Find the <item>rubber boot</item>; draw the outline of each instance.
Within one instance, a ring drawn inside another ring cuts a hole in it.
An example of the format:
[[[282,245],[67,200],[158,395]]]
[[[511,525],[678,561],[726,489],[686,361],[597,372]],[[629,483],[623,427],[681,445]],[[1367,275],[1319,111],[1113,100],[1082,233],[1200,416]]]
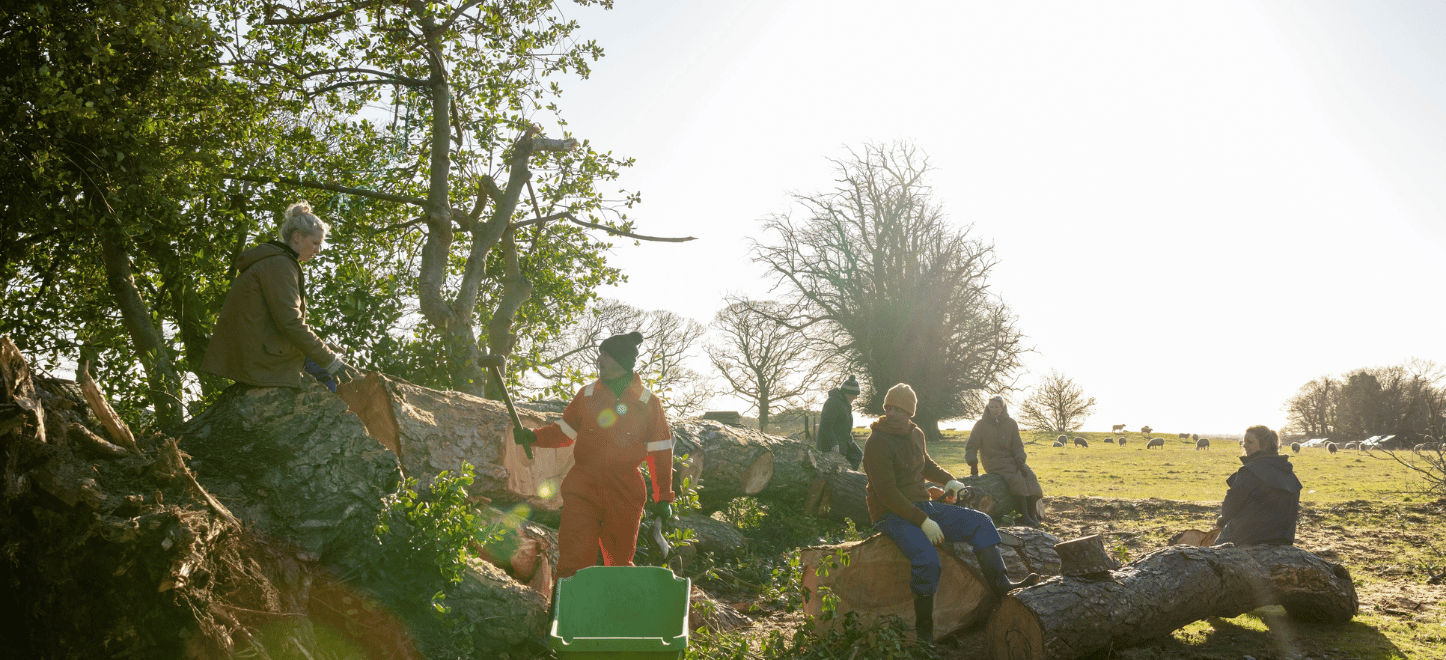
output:
[[[1026,499],[1026,505],[1031,516],[1035,518],[1036,521],[1042,524],[1045,520],[1044,516],[1040,513],[1038,513],[1040,510],[1039,504],[1042,498],[1039,496],[1031,496]]]
[[[975,550],[976,559],[978,559],[981,571],[984,575],[986,584],[997,597],[1002,597],[1012,590],[1037,584],[1041,580],[1037,574],[1031,573],[1023,580],[1016,583],[1009,580],[1003,560],[997,545]]]
[[[1032,506],[1027,503],[1031,498],[1025,498],[1026,503],[1024,507],[1025,511],[1021,511],[1015,522],[1019,525],[1037,528],[1041,527],[1041,523],[1034,515]]]
[[[914,599],[916,641],[921,645],[933,647],[933,624],[934,594],[922,595],[915,594]]]

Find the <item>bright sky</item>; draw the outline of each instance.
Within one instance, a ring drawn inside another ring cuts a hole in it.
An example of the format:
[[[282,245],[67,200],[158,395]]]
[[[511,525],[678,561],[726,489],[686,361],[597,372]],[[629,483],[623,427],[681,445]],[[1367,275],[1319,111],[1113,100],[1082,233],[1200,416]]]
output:
[[[912,140],[932,157],[934,190],[954,222],[996,246],[995,291],[1012,306],[1033,347],[1021,386],[1057,368],[1099,401],[1086,430],[1149,425],[1162,432],[1237,433],[1252,424],[1281,425],[1285,400],[1312,377],[1420,357],[1446,364],[1446,304],[1441,295],[1446,248],[1446,4],[1432,0],[1351,2],[1078,3],[620,0],[614,11],[568,10],[608,52],[589,80],[568,83],[562,103],[574,134],[605,150],[639,159],[620,184],[644,197],[632,214],[642,234],[699,236],[692,244],[619,244],[611,258],[631,280],[602,294],[647,309],[667,309],[708,324],[729,291],[770,298],[763,270],[750,261],[746,245],[767,214],[788,210],[787,191],[815,192],[831,185],[829,158],[870,141]]]

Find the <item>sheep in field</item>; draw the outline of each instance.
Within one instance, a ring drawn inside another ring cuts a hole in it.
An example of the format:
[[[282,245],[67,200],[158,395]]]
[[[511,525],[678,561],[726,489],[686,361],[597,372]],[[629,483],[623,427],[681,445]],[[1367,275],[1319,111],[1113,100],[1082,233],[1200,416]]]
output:
[[[1057,438],[1055,442],[1063,444],[1068,443],[1070,437],[1064,434],[1060,434]]]
[[[1126,425],[1122,424],[1114,425],[1113,424],[1111,433],[1119,433],[1124,431]]]
[[[1210,448],[1210,443],[1209,439],[1202,438],[1196,442],[1196,446],[1195,447],[1197,451]]]
[[[1183,433],[1178,433],[1178,439],[1183,440],[1189,438],[1190,434],[1181,432]]]
[[[1164,448],[1165,443],[1163,438],[1155,438],[1150,440],[1147,445],[1147,449],[1155,447]]]
[[[1326,447],[1329,453],[1334,454],[1338,451],[1338,447],[1336,443],[1327,443]]]
[[[1056,440],[1052,446],[1056,448],[1061,448],[1066,447],[1066,443],[1060,440]]]
[[[1127,441],[1128,440],[1124,437],[1120,437],[1118,440],[1118,445],[1122,447],[1126,445]]]
[[[1107,437],[1103,439],[1103,442],[1111,444],[1114,444],[1115,440],[1113,437]]]
[[[1089,448],[1089,443],[1085,438],[1081,437],[1075,437],[1073,441],[1075,446]]]
[[[1190,439],[1193,441],[1197,441],[1198,443],[1199,438],[1198,434],[1191,434]]]
[[[1292,442],[1291,447],[1293,453],[1299,453],[1301,449],[1301,446],[1299,442]]]
[[[1148,426],[1143,426],[1140,431],[1142,435],[1148,436],[1154,430]]]

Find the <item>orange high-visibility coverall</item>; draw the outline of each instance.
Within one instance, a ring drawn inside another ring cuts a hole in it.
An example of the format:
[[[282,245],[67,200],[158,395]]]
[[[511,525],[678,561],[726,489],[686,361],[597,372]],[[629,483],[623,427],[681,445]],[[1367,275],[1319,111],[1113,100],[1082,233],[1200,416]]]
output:
[[[606,566],[632,566],[640,520],[647,495],[639,465],[646,459],[653,482],[653,501],[673,501],[674,495],[671,484],[673,440],[658,397],[645,388],[636,374],[619,398],[599,379],[585,386],[566,407],[561,420],[549,426],[536,429],[537,447],[554,448],[574,445],[575,464],[562,482],[563,505],[559,533],[558,578],[570,577],[580,569],[594,565],[600,547]]]

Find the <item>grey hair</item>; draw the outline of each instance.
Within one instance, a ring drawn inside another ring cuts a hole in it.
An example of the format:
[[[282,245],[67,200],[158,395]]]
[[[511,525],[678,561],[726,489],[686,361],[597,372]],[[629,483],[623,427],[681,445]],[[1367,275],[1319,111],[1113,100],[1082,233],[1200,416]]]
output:
[[[307,236],[314,236],[323,235],[330,230],[330,226],[312,213],[312,208],[305,199],[291,205],[286,209],[285,218],[279,231],[282,241],[289,244],[294,233],[298,231]]]

